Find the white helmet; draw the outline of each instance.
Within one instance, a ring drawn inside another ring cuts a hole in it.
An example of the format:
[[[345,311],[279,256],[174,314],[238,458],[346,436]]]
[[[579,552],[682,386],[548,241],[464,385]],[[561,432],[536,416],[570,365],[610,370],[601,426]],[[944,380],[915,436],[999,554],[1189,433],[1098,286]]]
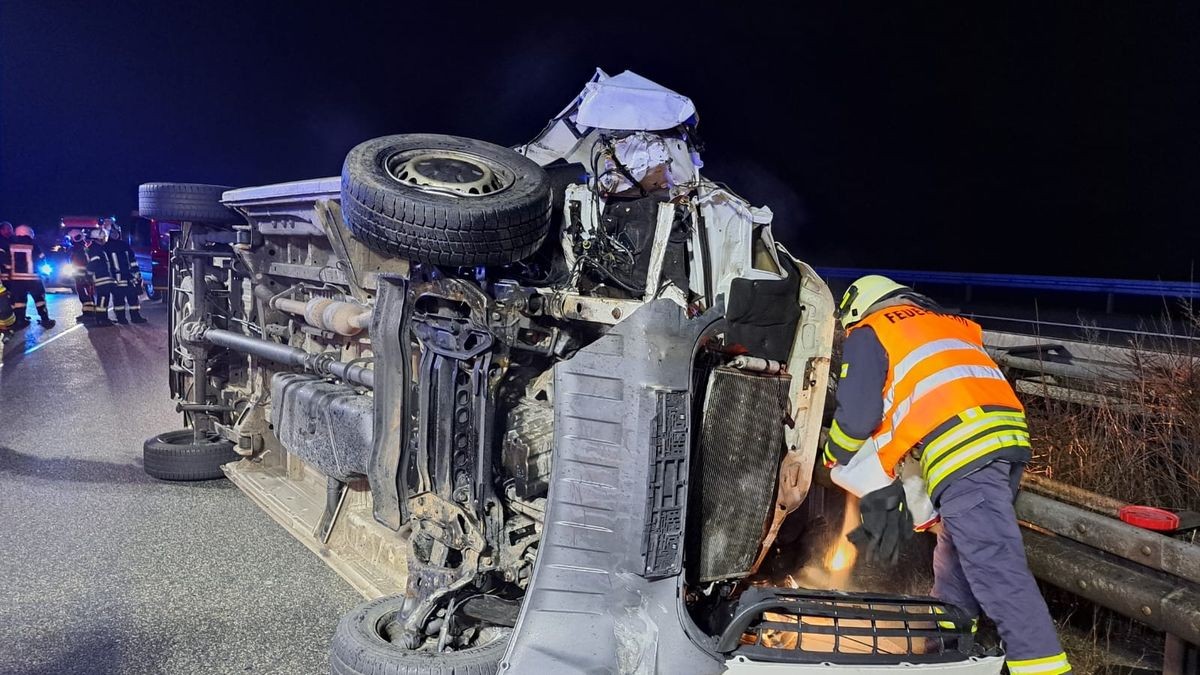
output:
[[[84,234],[81,230],[77,229],[72,229],[68,231],[67,236],[70,241],[74,242],[82,240],[84,238]]]
[[[14,231],[15,236],[34,237],[34,232],[32,228],[27,225],[22,224],[16,227]]]

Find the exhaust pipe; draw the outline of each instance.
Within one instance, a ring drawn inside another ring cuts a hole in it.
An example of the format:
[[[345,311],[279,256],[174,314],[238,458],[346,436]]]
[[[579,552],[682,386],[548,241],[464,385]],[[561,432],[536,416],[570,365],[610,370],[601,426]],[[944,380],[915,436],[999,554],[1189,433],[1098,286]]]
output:
[[[211,344],[290,366],[298,367],[323,376],[331,376],[372,389],[374,385],[374,371],[360,364],[350,364],[339,361],[332,354],[312,354],[296,348],[225,330],[209,328],[203,332],[202,338]]]

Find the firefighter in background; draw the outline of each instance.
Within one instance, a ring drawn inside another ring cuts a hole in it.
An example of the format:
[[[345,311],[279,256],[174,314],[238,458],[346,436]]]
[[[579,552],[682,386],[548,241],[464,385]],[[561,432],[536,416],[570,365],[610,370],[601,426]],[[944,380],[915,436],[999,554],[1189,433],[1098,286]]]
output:
[[[102,230],[107,230],[108,235],[103,246],[112,275],[113,283],[111,290],[112,306],[116,323],[123,324],[130,323],[146,323],[146,319],[141,316],[139,298],[142,291],[143,280],[135,254],[130,246],[123,238],[114,218],[101,219],[100,225]],[[129,317],[126,321],[126,311]]]
[[[3,281],[0,281],[0,345],[4,340],[12,331],[13,327],[16,322],[16,318],[11,308],[10,298]]]
[[[112,293],[113,279],[109,260],[105,250],[105,243],[108,237],[108,230],[98,227],[91,232],[91,243],[87,247],[87,273],[94,282],[94,291],[95,303],[93,315],[95,327],[105,327],[113,325],[108,316],[108,308]]]
[[[860,504],[862,525],[849,536],[872,559],[897,560],[901,541],[912,536],[913,521],[896,468],[907,455],[919,463],[928,493],[942,520],[934,556],[934,596],[976,617],[981,609],[994,621],[1005,644],[1010,674],[1059,675],[1072,672],[1047,608],[1027,564],[1013,504],[1024,467],[1030,458],[1030,440],[1022,406],[1002,373],[983,348],[981,327],[946,311],[931,300],[885,277],[873,275],[856,280],[844,295],[837,312],[846,333],[835,415],[824,451],[827,466],[847,465],[868,442],[877,450],[875,457],[862,456],[872,476],[864,485]]]
[[[26,312],[26,296],[32,296],[39,318],[39,325],[50,329],[57,323],[50,318],[47,310],[45,289],[37,270],[37,266],[46,260],[44,254],[34,238],[33,229],[26,225],[21,225],[14,229],[14,234],[7,242],[6,271],[7,285],[11,298],[11,306],[17,321],[14,328],[18,330],[26,328],[30,325]]]
[[[94,289],[94,281],[88,271],[88,249],[90,242],[86,233],[80,230],[72,230],[67,234],[71,243],[70,260],[74,268],[73,278],[75,291],[82,307],[82,313],[75,318],[78,323],[92,318],[95,312]]]
[[[10,222],[4,221],[0,223],[0,282],[7,282],[9,273],[10,263],[9,246],[14,235],[14,229]],[[9,311],[11,311],[11,295],[6,294],[7,301],[9,302]]]

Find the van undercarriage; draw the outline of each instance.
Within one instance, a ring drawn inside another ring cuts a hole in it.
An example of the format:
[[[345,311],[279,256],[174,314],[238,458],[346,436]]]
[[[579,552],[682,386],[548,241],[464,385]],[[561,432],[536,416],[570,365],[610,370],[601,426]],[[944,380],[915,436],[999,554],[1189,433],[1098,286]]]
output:
[[[334,639],[330,664],[334,673],[798,672],[902,667],[941,672],[999,672],[999,659],[974,648],[969,616],[929,598],[805,591],[752,582],[786,517],[805,501],[816,458],[834,330],[832,297],[821,278],[772,239],[772,214],[701,176],[690,121],[656,132],[585,125],[586,91],[529,144],[514,150],[464,138],[419,134],[375,138],[350,151],[341,177],[223,191],[218,202],[202,197],[211,186],[143,185],[143,215],[181,223],[171,255],[170,384],[190,432],[156,455],[163,478],[195,478],[196,448],[286,529],[371,600],[344,618]]]

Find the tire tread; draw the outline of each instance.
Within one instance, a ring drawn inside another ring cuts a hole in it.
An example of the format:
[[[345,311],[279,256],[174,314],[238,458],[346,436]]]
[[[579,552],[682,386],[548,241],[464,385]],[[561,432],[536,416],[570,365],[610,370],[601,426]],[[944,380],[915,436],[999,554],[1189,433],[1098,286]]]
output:
[[[145,441],[143,448],[143,468],[148,475],[162,480],[175,481],[196,481],[224,478],[221,465],[240,459],[230,442],[222,439],[203,443],[184,442],[193,430],[180,430],[157,435]]]
[[[342,210],[351,233],[373,250],[423,263],[450,266],[495,265],[512,263],[530,255],[538,248],[550,229],[551,194],[549,180],[540,166],[508,149],[469,139],[432,135],[402,135],[375,139],[359,145],[348,154],[342,173]],[[483,197],[457,198],[423,193],[394,182],[389,184],[380,178],[379,158],[399,148],[408,149],[423,147],[421,142],[436,147],[462,147],[510,165],[517,177],[517,183],[506,191]]]

